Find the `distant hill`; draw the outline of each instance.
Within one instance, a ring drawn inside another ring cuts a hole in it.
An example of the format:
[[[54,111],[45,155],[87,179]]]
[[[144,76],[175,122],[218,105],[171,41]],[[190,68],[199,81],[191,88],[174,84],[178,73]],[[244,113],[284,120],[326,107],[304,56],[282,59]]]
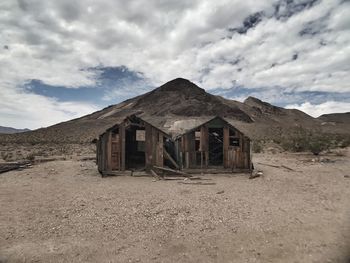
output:
[[[9,134],[20,133],[30,131],[30,130],[26,128],[24,129],[18,129],[10,127],[8,127],[0,126],[0,134]]]
[[[350,123],[350,112],[345,112],[347,113],[340,113],[324,114],[318,117],[318,119],[324,122],[328,122],[343,123]]]
[[[29,132],[10,135],[0,135],[0,142],[73,142],[90,142],[108,128],[132,114],[154,121],[160,128],[166,126],[172,120],[179,120],[187,118],[197,118],[209,116],[222,116],[253,139],[272,139],[278,137],[288,138],[294,128],[301,127],[312,131],[343,134],[349,134],[350,132],[342,123],[330,124],[319,118],[314,118],[301,111],[294,109],[286,109],[272,105],[250,96],[243,102],[236,101],[213,95],[186,79],[179,78],[168,82],[161,86],[149,92],[103,109],[86,116]]]

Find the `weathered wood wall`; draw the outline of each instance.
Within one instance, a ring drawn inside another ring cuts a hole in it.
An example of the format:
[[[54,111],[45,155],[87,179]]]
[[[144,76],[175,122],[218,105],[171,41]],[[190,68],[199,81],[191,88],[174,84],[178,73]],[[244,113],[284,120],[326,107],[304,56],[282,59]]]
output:
[[[147,123],[145,123],[145,127],[146,145],[145,149],[146,159],[146,169],[148,170],[152,168],[152,166],[158,166],[163,167],[164,163],[164,133],[163,133],[154,127]]]
[[[250,140],[239,131],[230,125],[222,121],[223,135],[223,168],[238,170],[251,169],[250,144]],[[195,131],[191,131],[180,137],[180,154],[183,167],[188,169],[197,168],[209,168],[209,131],[210,123],[206,123],[200,127],[200,145],[199,150],[196,151],[195,146]],[[230,146],[230,130],[234,131],[236,136],[239,140],[239,146]],[[214,127],[218,128],[218,123],[216,122]],[[198,156],[200,160],[198,163]]]
[[[177,161],[181,168],[209,168],[209,128],[214,126],[209,122],[183,135],[175,142],[177,155],[179,157]],[[97,143],[97,161],[98,169],[101,173],[105,172],[118,170],[123,171],[127,169],[125,161],[126,137],[126,129],[132,125],[129,121],[123,123],[101,135]],[[222,168],[237,170],[251,170],[250,142],[249,138],[227,123],[216,119],[214,124],[215,128],[223,128],[223,161]],[[141,121],[136,125],[145,129],[145,166],[146,170],[150,169],[154,166],[164,167],[164,140],[168,135],[146,122]],[[230,146],[230,130],[234,130],[235,138],[239,138],[239,146]],[[196,131],[200,132],[199,149],[196,149]]]
[[[102,135],[100,137],[97,143],[97,149],[96,156],[98,169],[101,173],[109,171],[115,171],[117,170],[122,171],[126,170],[125,156],[126,142],[126,130],[125,123],[121,123],[118,127],[107,131]],[[147,123],[141,122],[138,127],[145,127],[145,168],[150,170],[152,166],[157,166],[164,167],[164,139],[166,135],[158,129]]]

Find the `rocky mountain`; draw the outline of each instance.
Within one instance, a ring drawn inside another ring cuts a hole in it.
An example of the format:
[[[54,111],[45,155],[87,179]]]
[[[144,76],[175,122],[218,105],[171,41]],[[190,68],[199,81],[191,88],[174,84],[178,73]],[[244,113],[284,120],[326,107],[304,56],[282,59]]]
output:
[[[345,112],[347,113],[340,113],[324,114],[318,117],[318,119],[324,122],[344,123],[349,123],[350,125],[350,112]]]
[[[234,125],[253,139],[271,139],[275,137],[287,136],[294,128],[299,127],[320,132],[349,133],[340,125],[334,125],[324,124],[324,120],[314,118],[298,110],[286,109],[272,105],[268,103],[252,97],[248,97],[243,103],[210,94],[193,83],[185,79],[178,78],[168,82],[161,86],[145,94],[138,96],[83,117],[26,133],[10,135],[0,135],[0,142],[90,142],[109,127],[122,120],[127,116],[133,114],[150,118],[165,120],[173,118],[186,118],[212,116],[220,116],[230,120]]]
[[[10,127],[0,126],[0,134],[11,134],[25,132],[30,131],[30,130],[26,128],[24,129],[18,129]]]

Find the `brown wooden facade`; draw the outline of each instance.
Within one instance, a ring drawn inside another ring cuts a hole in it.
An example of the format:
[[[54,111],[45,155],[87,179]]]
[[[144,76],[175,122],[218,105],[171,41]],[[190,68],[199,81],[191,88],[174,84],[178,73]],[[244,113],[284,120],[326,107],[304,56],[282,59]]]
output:
[[[115,171],[136,170],[148,170],[153,166],[163,167],[164,163],[163,150],[164,141],[169,136],[162,131],[141,119],[133,116],[127,118],[121,123],[114,126],[101,135],[97,143],[97,161],[98,169],[102,175]]]
[[[177,138],[178,152],[180,166],[184,169],[197,169],[224,168],[233,171],[251,171],[252,167],[251,158],[250,139],[241,132],[220,117],[217,117],[188,132]]]
[[[98,169],[102,175],[120,171],[131,170],[145,170],[149,171],[154,166],[163,167],[166,165],[175,169],[203,169],[224,169],[231,172],[251,171],[252,167],[250,139],[237,129],[220,117],[216,117],[185,133],[174,138],[140,118],[134,116],[130,116],[120,123],[109,129],[100,136],[97,145],[97,161]]]

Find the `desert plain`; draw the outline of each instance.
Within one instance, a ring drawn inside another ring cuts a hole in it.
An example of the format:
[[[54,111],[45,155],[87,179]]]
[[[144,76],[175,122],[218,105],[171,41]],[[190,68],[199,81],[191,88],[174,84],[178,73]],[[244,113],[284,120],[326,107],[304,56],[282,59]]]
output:
[[[214,262],[348,262],[350,251],[350,149],[346,148],[316,157],[308,153],[257,153],[253,158],[255,169],[263,171],[263,176],[249,180],[249,174],[199,174],[203,181],[214,183],[206,185],[186,184],[186,180],[159,180],[149,176],[140,177],[120,176],[101,177],[92,158],[84,158],[84,154],[36,164],[27,169],[0,174],[0,262]]]

